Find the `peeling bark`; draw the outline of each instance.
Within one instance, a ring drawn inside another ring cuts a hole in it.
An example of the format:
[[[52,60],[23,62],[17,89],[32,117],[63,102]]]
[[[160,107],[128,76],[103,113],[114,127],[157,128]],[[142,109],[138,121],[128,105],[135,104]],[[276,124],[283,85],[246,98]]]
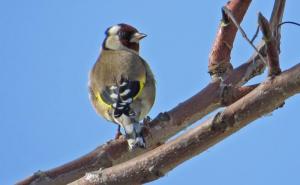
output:
[[[235,26],[222,11],[222,20],[217,32],[216,38],[213,45],[212,50],[209,57],[209,62],[208,66],[210,75],[214,80],[219,78],[223,78],[232,71],[233,68],[230,62],[230,55],[233,45],[234,40],[237,32],[237,28]],[[227,3],[226,7],[231,10],[233,14],[236,18],[240,24],[252,0],[232,0]]]
[[[214,110],[220,107],[230,105],[230,107],[236,104],[239,99],[252,93],[257,92],[257,88],[261,87],[264,84],[245,87],[240,87],[252,78],[262,73],[265,68],[265,63],[255,53],[248,61],[225,75],[222,81],[218,79],[210,83],[198,93],[184,102],[167,112],[159,114],[154,120],[147,124],[146,136],[147,150],[137,149],[130,152],[128,149],[126,140],[122,137],[108,142],[82,157],[66,164],[44,172],[40,171],[24,180],[16,184],[21,185],[64,185],[83,177],[86,173],[91,174],[90,179],[98,176],[87,172],[101,170],[94,173],[98,174],[103,172],[108,173],[110,169],[124,164],[128,161],[140,159],[162,148],[170,145],[170,143],[164,144],[168,139]],[[270,23],[271,30],[279,45],[280,32],[277,30],[277,26],[281,21],[284,9],[285,0],[275,0],[274,6]],[[147,176],[142,181],[136,180],[137,184],[150,181],[161,176],[171,168],[166,169],[157,164],[148,168],[152,175]],[[258,48],[263,57],[267,57],[265,42],[261,42]],[[203,151],[207,147],[212,146],[213,142],[203,143]],[[173,164],[178,164],[194,155],[187,155],[185,159],[181,159]],[[219,137],[211,138],[211,141],[217,141]],[[237,2],[242,3],[244,2],[236,0],[231,2]],[[230,57],[230,51],[225,55]],[[244,14],[247,9],[240,12]],[[249,3],[252,2],[248,0],[244,1]],[[231,36],[232,42],[235,38]],[[162,168],[163,170],[159,170],[158,166]],[[238,18],[242,15],[236,15]],[[227,40],[227,37],[222,38]]]
[[[70,184],[71,185],[130,185],[133,183],[144,183],[156,180],[180,164],[194,156],[199,154],[220,141],[234,133],[254,120],[275,110],[288,98],[300,92],[300,63],[280,75],[273,78],[268,79],[244,97],[229,106],[222,112],[217,113],[214,117],[206,121],[198,126],[175,139],[153,150],[121,164],[93,173],[89,173],[82,178]],[[94,178],[91,180],[91,174]]]

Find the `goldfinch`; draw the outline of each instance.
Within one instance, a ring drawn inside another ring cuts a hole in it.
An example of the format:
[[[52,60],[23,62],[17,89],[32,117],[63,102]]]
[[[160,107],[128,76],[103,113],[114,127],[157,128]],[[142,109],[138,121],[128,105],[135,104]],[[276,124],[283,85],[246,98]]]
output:
[[[156,90],[154,76],[149,66],[144,59],[139,56],[139,41],[147,36],[139,31],[135,28],[129,25],[121,23],[110,27],[105,32],[106,36],[102,45],[102,50],[99,57],[91,70],[89,78],[89,90],[91,102],[97,113],[104,117],[107,120],[119,125],[118,130],[120,129],[120,126],[124,128],[126,138],[130,150],[137,147],[144,148],[145,146],[145,142],[142,133],[142,125],[139,121],[143,120],[150,110],[154,103]]]

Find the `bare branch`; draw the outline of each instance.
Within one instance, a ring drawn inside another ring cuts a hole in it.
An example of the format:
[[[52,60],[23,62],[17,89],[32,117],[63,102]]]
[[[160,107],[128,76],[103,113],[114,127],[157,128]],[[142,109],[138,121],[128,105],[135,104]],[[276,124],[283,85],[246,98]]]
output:
[[[232,24],[224,12],[222,10],[222,20],[217,32],[216,38],[213,45],[212,50],[209,57],[209,64],[208,66],[210,75],[214,80],[220,78],[218,77],[224,78],[228,73],[232,71],[232,66],[230,62],[230,55],[233,44],[237,31],[236,27]],[[231,10],[239,23],[241,22],[252,0],[232,0],[227,3],[226,7]]]
[[[18,183],[18,185],[28,185],[33,182],[42,185],[47,185],[51,184],[56,185],[64,184],[76,180],[79,176],[83,176],[86,172],[115,165],[137,156],[161,144],[181,130],[187,127],[222,105],[222,100],[223,88],[220,80],[218,80],[209,84],[201,91],[186,101],[180,104],[171,110],[165,113],[162,113],[156,118],[148,124],[148,134],[146,134],[147,148],[146,150],[139,149],[129,152],[126,140],[123,138],[111,141],[99,147],[92,152],[76,160],[62,166],[30,177]],[[255,62],[251,62],[243,65],[232,72],[224,82],[232,85],[245,83],[245,80],[252,78],[265,66]]]
[[[286,0],[275,0],[275,1],[271,17],[270,22],[271,29],[273,32],[273,34],[277,41],[280,41],[280,27],[279,25],[281,24],[285,7]]]
[[[258,18],[258,22],[264,37],[264,40],[266,44],[266,50],[268,61],[268,76],[273,76],[277,75],[281,73],[281,71],[279,63],[279,55],[278,51],[277,42],[273,35],[272,31],[271,30],[270,25],[266,18],[260,13],[259,12]]]
[[[237,21],[235,17],[234,17],[232,13],[227,7],[223,7],[224,12],[229,16],[231,20],[235,25],[241,33],[242,35],[251,46],[256,52],[260,58],[264,63],[267,63],[264,58],[260,52],[248,37],[246,33]]]
[[[300,63],[294,67],[271,79],[270,78],[244,97],[228,107],[222,112],[217,114],[214,118],[206,121],[197,127],[180,136],[174,140],[163,145],[134,159],[106,169],[91,173],[86,174],[84,177],[70,184],[72,185],[119,185],[117,184],[129,185],[133,183],[144,183],[152,181],[159,178],[183,162],[200,153],[242,128],[252,121],[262,116],[271,112],[280,106],[284,100],[300,92]]]
[[[90,153],[78,159],[56,168],[43,172],[37,173],[18,183],[18,185],[31,185],[35,184],[44,185],[62,185],[67,184],[85,175],[86,172],[94,171],[98,169],[113,166],[133,158],[154,148],[164,143],[168,139],[181,130],[187,127],[212,111],[222,106],[222,102],[223,86],[220,86],[221,82],[222,81],[218,80],[209,84],[205,88],[195,95],[166,113],[162,113],[149,124],[148,133],[146,137],[147,145],[147,150],[141,150],[138,149],[131,152],[128,151],[127,143],[124,138],[110,141],[94,150]],[[226,77],[222,83],[226,85],[240,86],[255,76],[261,74],[264,69],[265,65],[258,57],[255,53],[247,62],[234,70]],[[283,14],[283,9],[285,1],[281,0],[276,0],[273,11],[271,20],[271,25],[279,25],[275,23],[280,22]],[[264,41],[258,47],[261,53],[265,56],[264,52]]]
[[[227,106],[235,102],[244,96],[249,93],[259,85],[260,84],[253,84],[255,85],[241,87],[237,87],[229,85],[224,85],[223,90],[221,97],[221,103],[223,106]]]

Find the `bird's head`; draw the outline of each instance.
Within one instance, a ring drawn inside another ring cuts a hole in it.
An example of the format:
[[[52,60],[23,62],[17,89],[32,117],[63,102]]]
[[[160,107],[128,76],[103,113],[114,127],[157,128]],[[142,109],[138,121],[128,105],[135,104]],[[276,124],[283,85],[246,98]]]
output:
[[[102,45],[103,49],[116,50],[132,50],[138,53],[139,51],[139,41],[148,35],[141,33],[135,28],[127,24],[122,23],[110,27],[106,30],[105,35],[106,33],[106,37]]]

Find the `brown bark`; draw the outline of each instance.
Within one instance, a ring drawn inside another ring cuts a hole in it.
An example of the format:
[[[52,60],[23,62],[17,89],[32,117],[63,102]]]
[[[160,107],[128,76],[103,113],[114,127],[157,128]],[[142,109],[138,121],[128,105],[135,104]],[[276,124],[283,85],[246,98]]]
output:
[[[281,71],[279,63],[279,53],[278,49],[277,42],[276,38],[273,35],[273,31],[272,33],[270,25],[269,23],[265,17],[260,13],[259,12],[258,18],[258,22],[260,27],[263,34],[264,40],[266,44],[266,50],[268,62],[268,76],[273,76],[277,75],[281,73]]]
[[[226,108],[223,112],[217,113],[214,118],[209,119],[195,128],[180,136],[174,140],[167,143],[153,150],[121,164],[92,173],[88,173],[82,178],[70,184],[73,185],[120,185],[129,185],[133,183],[144,183],[156,180],[183,162],[204,151],[208,148],[234,133],[254,120],[277,109],[288,98],[300,92],[300,63],[280,75],[273,78],[268,79],[247,95]]]
[[[233,45],[234,40],[237,32],[237,28],[235,26],[227,17],[223,12],[223,17],[220,25],[217,32],[216,38],[213,45],[212,50],[209,57],[209,62],[208,66],[210,75],[214,80],[220,77],[224,77],[232,70],[232,66],[230,62],[230,55]],[[226,7],[231,10],[233,14],[236,18],[239,24],[242,20],[252,0],[232,0],[227,3]]]
[[[222,106],[222,103],[233,101],[242,96],[236,93],[232,100],[226,100],[230,97],[224,97],[224,90],[227,86],[226,84],[232,84],[228,86],[241,85],[245,83],[253,77],[261,73],[264,69],[264,64],[258,59],[254,61],[251,58],[250,60],[233,71],[225,80],[220,87],[221,81],[216,81],[209,84],[201,91],[189,99],[167,112],[159,115],[152,121],[148,125],[149,129],[148,130],[149,134],[146,135],[147,149],[145,150],[139,149],[129,152],[126,140],[122,138],[110,141],[84,156],[78,159],[59,167],[43,172],[38,173],[16,184],[19,185],[27,185],[31,184],[47,185],[51,184],[56,185],[65,184],[73,181],[81,177],[87,172],[96,170],[100,168],[106,168],[128,160],[148,151],[161,144],[181,130],[185,128],[203,117],[207,114]],[[252,90],[248,89],[249,91],[245,91],[241,90],[244,95]]]
[[[149,123],[146,136],[147,148],[146,150],[137,149],[129,153],[127,144],[124,138],[122,138],[110,141],[84,156],[78,159],[59,167],[43,172],[39,172],[18,183],[20,185],[27,185],[31,184],[47,185],[51,184],[55,185],[66,184],[71,182],[85,175],[85,173],[97,170],[101,168],[104,169],[116,165],[133,158],[161,145],[168,139],[188,126],[200,119],[207,114],[222,106],[231,104],[254,89],[255,91],[257,86],[243,87],[239,87],[255,76],[261,74],[266,66],[255,53],[247,62],[234,70],[224,79],[224,81],[217,80],[209,84],[202,90],[194,96],[187,100],[166,113],[162,113]],[[272,17],[270,22],[272,30],[281,20],[283,13],[285,0],[276,0],[273,10]],[[265,48],[265,44],[263,41],[258,47],[262,54],[266,57]]]

